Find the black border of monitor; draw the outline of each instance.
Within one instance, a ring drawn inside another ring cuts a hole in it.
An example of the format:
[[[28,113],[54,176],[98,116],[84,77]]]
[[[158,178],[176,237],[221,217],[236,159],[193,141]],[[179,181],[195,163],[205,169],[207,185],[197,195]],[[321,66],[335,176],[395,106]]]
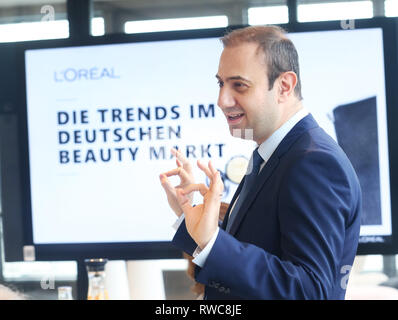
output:
[[[29,154],[27,128],[25,71],[24,62],[24,51],[30,49],[65,47],[122,43],[141,42],[219,37],[229,31],[243,26],[234,26],[226,28],[163,32],[139,34],[114,34],[97,37],[90,37],[83,40],[63,39],[22,42],[15,44],[17,57],[18,87],[22,89],[18,94],[18,108],[20,140],[21,180],[23,198],[24,232],[24,245],[33,245],[32,226],[30,201]],[[375,18],[371,19],[355,20],[355,29],[366,28],[383,28],[385,72],[389,151],[391,198],[392,222],[393,231],[390,243],[360,243],[357,254],[398,254],[398,199],[397,194],[398,180],[397,171],[394,166],[397,162],[398,153],[393,147],[398,145],[398,136],[395,132],[397,113],[397,91],[394,87],[394,77],[398,70],[397,63],[397,32],[398,18]],[[41,261],[80,260],[87,258],[101,258],[130,260],[137,259],[163,259],[182,258],[182,253],[169,242],[136,242],[132,243],[43,244],[35,245],[35,260]],[[280,25],[289,32],[324,31],[342,29],[341,21],[329,21],[327,22],[295,23]]]

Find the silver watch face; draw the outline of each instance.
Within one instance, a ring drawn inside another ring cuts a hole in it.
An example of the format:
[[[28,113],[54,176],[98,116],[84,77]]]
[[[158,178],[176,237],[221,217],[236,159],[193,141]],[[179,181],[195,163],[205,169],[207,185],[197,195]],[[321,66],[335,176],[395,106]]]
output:
[[[226,165],[226,175],[229,180],[235,183],[239,184],[242,179],[246,173],[249,161],[246,157],[242,156],[235,156],[228,161]]]

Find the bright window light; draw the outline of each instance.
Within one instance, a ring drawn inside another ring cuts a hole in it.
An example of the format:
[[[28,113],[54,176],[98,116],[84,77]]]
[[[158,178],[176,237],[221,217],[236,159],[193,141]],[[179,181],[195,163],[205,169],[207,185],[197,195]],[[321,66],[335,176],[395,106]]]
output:
[[[318,21],[337,20],[354,19],[373,18],[373,3],[370,1],[353,1],[355,2],[333,3],[311,4],[304,4],[298,6],[298,21],[301,22]]]
[[[388,17],[393,17],[398,16],[398,1],[396,0],[386,0],[385,3],[385,16]]]
[[[76,266],[76,262],[72,261],[43,262],[38,262],[7,262],[3,263],[3,277],[8,281],[17,281],[42,280],[76,280],[77,274]]]
[[[208,17],[185,18],[169,19],[150,20],[138,21],[129,21],[125,23],[125,33],[133,33],[156,32],[161,31],[184,30],[196,29],[215,28],[220,28],[228,26],[228,20],[227,16],[212,16]]]
[[[13,42],[35,40],[67,38],[69,37],[69,24],[68,20],[57,20],[53,21],[48,21],[32,22],[9,24],[0,24],[0,42]]]
[[[266,7],[254,7],[248,9],[248,21],[250,25],[260,25],[277,24],[288,23],[289,19],[288,14],[288,6],[268,6]]]
[[[104,18],[101,17],[91,18],[91,32],[92,36],[101,36],[105,34],[105,27]]]

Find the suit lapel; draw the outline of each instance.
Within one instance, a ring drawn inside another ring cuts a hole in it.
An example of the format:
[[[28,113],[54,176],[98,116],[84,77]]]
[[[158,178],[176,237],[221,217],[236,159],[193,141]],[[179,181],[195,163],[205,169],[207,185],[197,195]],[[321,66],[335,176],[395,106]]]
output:
[[[245,178],[244,176],[243,178],[238,186],[237,190],[236,190],[225,215],[224,218],[221,228],[225,230],[227,225],[230,213],[234,203],[235,203],[238,196],[243,186],[243,185]]]
[[[230,232],[231,235],[234,235],[240,223],[246,214],[250,206],[255,199],[257,195],[261,188],[268,179],[277,166],[279,162],[279,158],[272,156],[261,171],[257,177],[254,184],[251,188],[249,193],[247,194],[246,198],[242,204],[233,224],[231,227]]]
[[[293,143],[305,132],[313,128],[319,127],[317,123],[310,113],[297,123],[289,133],[283,139],[256,179],[254,184],[241,207],[230,230],[230,234],[234,235],[247,212],[250,206],[256,198],[258,193],[269,178],[278,165],[280,157],[287,152]],[[232,205],[235,201],[243,185],[243,178],[235,193],[227,212],[222,225],[223,229],[225,229],[227,224]]]

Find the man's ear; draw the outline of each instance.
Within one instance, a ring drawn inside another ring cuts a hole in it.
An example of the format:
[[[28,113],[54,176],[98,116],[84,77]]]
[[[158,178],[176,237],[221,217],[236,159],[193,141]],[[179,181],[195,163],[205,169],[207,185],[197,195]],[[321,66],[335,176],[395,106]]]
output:
[[[280,103],[284,102],[293,94],[298,81],[296,73],[292,71],[288,71],[281,74],[278,79],[277,84],[278,82],[278,102]]]

